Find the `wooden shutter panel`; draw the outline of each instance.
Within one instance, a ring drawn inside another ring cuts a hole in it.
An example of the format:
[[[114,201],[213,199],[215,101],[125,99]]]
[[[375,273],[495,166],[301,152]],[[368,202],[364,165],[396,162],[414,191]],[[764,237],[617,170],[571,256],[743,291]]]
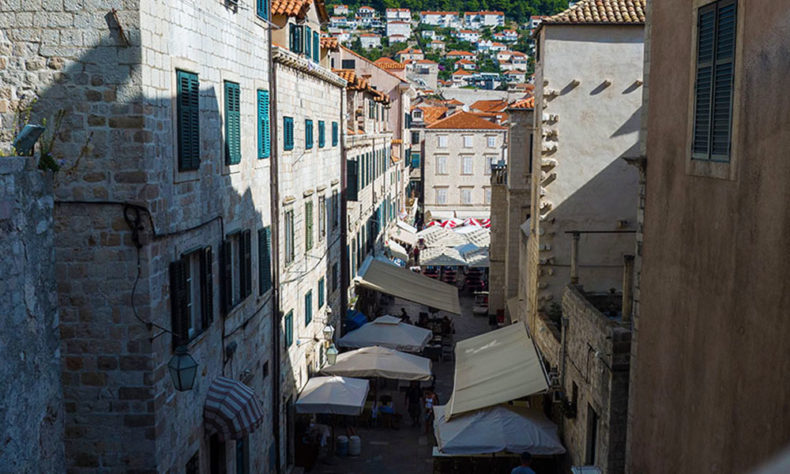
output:
[[[257,8],[256,8],[258,16],[265,19],[268,19],[268,0],[257,0]]]
[[[201,255],[201,275],[202,315],[203,327],[206,328],[211,325],[213,318],[213,268],[212,249],[210,246],[204,248]]]
[[[270,107],[269,100],[269,91],[263,90],[258,90],[258,159],[270,158],[270,124],[269,111]]]
[[[243,231],[239,237],[240,253],[241,257],[240,274],[240,286],[242,294],[242,298],[249,296],[251,293],[251,232],[249,229]]]
[[[320,46],[319,35],[317,31],[313,31],[313,53],[315,62],[319,62],[320,58]]]
[[[172,343],[175,348],[188,342],[187,334],[186,334],[189,316],[189,309],[188,304],[189,292],[187,280],[188,278],[188,262],[182,259],[170,263],[169,267],[170,283],[171,317]]]
[[[224,240],[221,244],[220,262],[221,266],[221,302],[223,313],[226,317],[233,305],[233,288],[232,281],[233,277],[232,264],[232,243],[228,240]]]
[[[358,162],[355,160],[347,160],[347,172],[346,195],[346,199],[349,201],[358,201]]]
[[[230,82],[225,82],[225,142],[226,164],[230,165],[240,163],[241,156],[240,147],[240,90],[238,84]]]
[[[271,259],[270,255],[271,241],[271,234],[270,227],[266,227],[259,230],[258,235],[259,267],[259,293],[262,295],[271,288]]]
[[[309,27],[305,27],[305,53],[309,59],[312,55],[311,40],[311,28]]]
[[[719,161],[728,161],[730,153],[730,140],[734,70],[735,43],[736,37],[736,2],[722,2],[718,3],[716,38],[715,73],[713,81],[714,89],[712,100],[711,147],[710,145],[711,159]]]
[[[183,71],[177,71],[177,115],[178,121],[177,125],[178,141],[178,165],[180,171],[198,169],[200,162],[199,123],[199,84],[197,75]]]
[[[692,150],[692,156],[696,158],[707,159],[709,154],[711,96],[713,85],[713,64],[715,44],[715,4],[699,9],[698,18],[697,58],[696,69],[694,127]]]
[[[338,123],[336,122],[332,122],[332,146],[337,146],[338,144],[338,134],[339,136]]]

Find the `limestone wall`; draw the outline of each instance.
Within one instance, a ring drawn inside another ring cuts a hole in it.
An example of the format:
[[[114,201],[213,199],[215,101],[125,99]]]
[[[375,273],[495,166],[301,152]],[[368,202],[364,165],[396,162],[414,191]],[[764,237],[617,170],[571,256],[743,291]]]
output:
[[[0,256],[0,313],[2,317],[2,341],[0,347],[0,435],[4,449],[0,450],[0,470],[11,472],[62,472],[65,468],[63,436],[64,422],[62,391],[60,383],[60,355],[58,311],[54,272],[52,175],[33,168],[30,159],[22,157],[0,157]]]

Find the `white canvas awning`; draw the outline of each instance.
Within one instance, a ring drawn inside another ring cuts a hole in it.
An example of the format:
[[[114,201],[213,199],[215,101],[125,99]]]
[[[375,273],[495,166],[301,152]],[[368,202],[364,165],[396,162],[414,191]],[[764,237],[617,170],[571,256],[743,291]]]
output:
[[[443,220],[455,218],[455,212],[451,210],[428,210],[426,213],[426,221],[435,220]]]
[[[396,224],[397,227],[413,234],[417,234],[418,230],[418,229],[400,220],[398,220]]]
[[[458,295],[458,289],[454,286],[437,281],[406,269],[383,263],[368,256],[360,268],[358,276],[355,278],[355,282],[362,287],[388,294],[400,298],[452,313],[457,314],[461,313]]]
[[[388,315],[380,317],[373,321],[365,324],[359,328],[346,334],[337,341],[337,345],[341,347],[359,348],[364,347],[380,346],[392,349],[410,352],[421,352],[432,336],[432,331],[402,322],[399,318]]]
[[[429,247],[422,251],[420,255],[420,266],[466,266],[466,261],[458,251],[451,247]]]
[[[325,374],[355,377],[381,377],[390,379],[409,380],[431,380],[431,359],[379,346],[373,347],[366,347],[338,355],[335,364],[326,367],[321,372]]]
[[[332,376],[330,377],[314,377],[310,379],[302,390],[294,406],[296,413],[321,414],[360,415],[363,409],[369,388],[368,380],[343,377]]]
[[[398,240],[404,244],[412,246],[418,244],[417,229],[399,220],[397,224],[390,232],[390,239]]]
[[[539,410],[513,407],[505,405],[499,405],[479,410],[456,417],[449,421],[445,418],[446,406],[434,406],[434,432],[440,452],[444,454],[469,455],[506,452],[519,453],[526,451],[534,455],[548,455],[563,454],[565,450],[557,435],[557,426],[543,415]]]
[[[459,414],[488,407],[545,391],[548,387],[547,379],[538,355],[523,323],[519,322],[457,343],[455,350],[456,361],[453,392],[447,405],[447,418],[451,419]]]
[[[387,243],[387,247],[391,253],[393,257],[398,258],[404,261],[404,262],[408,262],[409,258],[408,254],[404,248],[399,244],[393,240],[389,240]]]

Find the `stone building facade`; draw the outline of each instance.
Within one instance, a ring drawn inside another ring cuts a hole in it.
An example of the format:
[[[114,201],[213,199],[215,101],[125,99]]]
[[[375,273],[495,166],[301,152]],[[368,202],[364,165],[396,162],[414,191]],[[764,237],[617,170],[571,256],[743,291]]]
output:
[[[610,231],[635,229],[638,174],[623,158],[637,155],[641,100],[644,17],[625,16],[622,21],[611,23],[607,16],[585,16],[579,12],[599,8],[595,2],[584,1],[553,17],[546,17],[537,29],[538,58],[535,71],[535,137],[533,147],[532,200],[533,216],[530,220],[528,282],[527,311],[532,321],[542,312],[559,309],[563,291],[570,278],[571,238],[569,231]],[[623,255],[633,253],[634,241],[631,233],[582,236],[580,243],[580,279],[588,290],[607,291],[621,286]],[[614,7],[628,9],[629,1],[612,1]]]
[[[451,217],[488,217],[491,200],[490,173],[492,163],[505,162],[507,151],[507,128],[478,114],[459,111],[426,127],[424,131],[422,160],[423,208],[427,217],[429,213],[436,218]]]
[[[346,82],[329,69],[329,52],[319,38],[321,25],[327,15],[322,4],[307,5],[297,14],[274,10],[274,23],[281,27],[272,37],[275,44],[289,44],[289,48],[273,46],[275,84],[276,140],[273,144],[277,162],[278,212],[278,232],[273,238],[278,238],[280,328],[280,414],[281,466],[285,468],[295,463],[293,405],[308,379],[326,364],[326,345],[322,331],[328,326],[339,329],[341,310],[340,264],[343,246],[340,223],[342,174],[344,170],[342,154],[342,132],[345,121],[343,104]],[[297,28],[301,29],[302,43],[296,44],[286,36]]]
[[[203,408],[209,386],[221,374],[252,387],[269,423],[271,417],[270,336],[273,330],[269,289],[262,285],[265,244],[257,241],[270,222],[269,160],[263,155],[259,130],[266,114],[260,112],[260,97],[269,87],[268,41],[267,12],[228,3],[172,1],[165,4],[118,0],[106,2],[13,2],[1,12],[0,55],[2,59],[2,147],[7,149],[19,117],[36,123],[49,116],[49,127],[59,127],[52,154],[63,161],[54,181],[55,258],[60,322],[66,465],[69,472],[178,471],[222,466],[234,470],[241,462],[253,472],[267,472],[272,438],[270,429],[259,429],[244,440],[221,442],[204,428]],[[177,345],[184,345],[200,366],[192,391],[177,392],[166,368]]]
[[[0,266],[0,311],[3,315],[3,342],[0,346],[0,401],[0,422],[4,447],[0,452],[0,465],[5,472],[61,472],[65,470],[63,393],[60,382],[61,372],[59,328],[55,279],[52,174],[35,169],[31,157],[1,157],[0,163],[0,252],[3,256]]]
[[[519,300],[519,278],[523,268],[519,263],[519,255],[522,237],[522,227],[530,216],[530,195],[533,130],[533,102],[531,98],[515,102],[508,107],[507,112],[510,126],[507,165],[495,165],[491,175],[491,232],[489,286],[489,314],[496,314],[502,312],[512,321],[523,317],[523,313],[509,309],[525,304],[525,300]]]
[[[644,232],[636,339],[638,350],[634,352],[629,431],[629,472],[639,473],[726,471],[749,472],[786,449],[790,435],[789,386],[786,375],[790,363],[787,283],[790,279],[790,216],[787,208],[790,167],[785,151],[790,147],[788,97],[776,91],[776,84],[786,83],[790,68],[786,56],[790,38],[785,33],[788,15],[787,3],[768,1],[684,1],[652,2],[646,146],[646,183],[643,226]],[[704,83],[707,73],[717,78],[715,87],[695,89],[695,84]],[[767,467],[760,472],[787,472],[787,463]],[[718,52],[714,71],[708,68],[711,47]],[[713,107],[707,108],[709,93],[717,98]]]

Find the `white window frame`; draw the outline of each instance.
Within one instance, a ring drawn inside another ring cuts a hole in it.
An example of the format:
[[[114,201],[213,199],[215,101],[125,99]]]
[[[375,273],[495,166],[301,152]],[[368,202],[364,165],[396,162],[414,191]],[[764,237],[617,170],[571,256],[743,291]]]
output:
[[[184,255],[188,262],[187,282],[189,299],[187,304],[189,315],[188,319],[187,336],[188,340],[191,340],[199,334],[203,329],[203,318],[202,311],[203,299],[201,283],[202,275],[201,268],[201,264],[203,256],[203,249]]]
[[[471,187],[459,187],[460,195],[460,203],[466,205],[471,205],[473,198],[472,194],[474,189]]]
[[[484,187],[484,204],[490,205],[491,203],[491,187]]]
[[[496,136],[488,136],[487,139],[487,147],[490,148],[495,148],[496,146]]]
[[[447,194],[448,188],[446,187],[442,187],[438,188],[435,188],[436,200],[436,204],[447,204]]]
[[[469,155],[462,155],[461,172],[462,175],[470,175],[474,174],[474,165],[473,156]]]
[[[436,155],[436,175],[448,175],[447,166],[447,155]]]
[[[473,136],[471,135],[463,135],[463,147],[466,148],[472,148],[473,146]]]
[[[437,146],[439,148],[447,148],[448,144],[448,136],[446,135],[438,135],[438,139]]]

